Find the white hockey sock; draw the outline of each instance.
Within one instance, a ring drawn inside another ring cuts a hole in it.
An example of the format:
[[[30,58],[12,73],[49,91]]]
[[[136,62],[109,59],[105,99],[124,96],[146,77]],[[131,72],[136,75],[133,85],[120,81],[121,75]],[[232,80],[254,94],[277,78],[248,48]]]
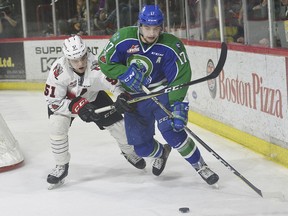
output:
[[[121,151],[127,154],[135,153],[134,148],[132,145],[129,145],[127,140],[124,123],[124,120],[121,120],[115,123],[110,126],[106,127],[106,128],[110,133],[116,140],[119,147]]]

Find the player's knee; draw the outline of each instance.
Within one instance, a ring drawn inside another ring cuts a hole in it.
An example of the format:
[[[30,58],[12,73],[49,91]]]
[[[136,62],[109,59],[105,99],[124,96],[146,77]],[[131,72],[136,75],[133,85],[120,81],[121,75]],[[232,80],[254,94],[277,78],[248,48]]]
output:
[[[154,149],[154,145],[152,141],[150,144],[150,142],[148,143],[143,143],[138,145],[134,145],[134,150],[138,156],[143,157],[148,157],[152,153]]]
[[[187,133],[184,130],[179,132],[175,132],[172,127],[169,120],[165,117],[166,118],[161,120],[163,121],[158,121],[158,128],[166,142],[168,142],[170,146],[174,148],[178,145],[179,145],[185,141],[187,137]]]
[[[161,133],[165,133],[163,132],[168,131],[173,130],[173,129],[170,123],[169,118],[170,117],[166,116],[161,119],[159,119],[157,123],[158,123],[158,128]]]
[[[58,115],[54,115],[54,114],[50,116],[49,123],[50,134],[57,136],[59,135],[61,136],[63,134],[67,135],[68,133],[69,127],[70,129],[71,118],[66,116]]]
[[[52,142],[56,144],[58,144],[68,142],[68,135],[66,134],[51,134],[49,135],[51,142]]]
[[[184,143],[188,136],[186,132],[184,130],[179,132],[175,132],[171,126],[170,130],[166,130],[162,131],[160,130],[161,133],[164,139],[168,142],[170,146],[174,148]]]

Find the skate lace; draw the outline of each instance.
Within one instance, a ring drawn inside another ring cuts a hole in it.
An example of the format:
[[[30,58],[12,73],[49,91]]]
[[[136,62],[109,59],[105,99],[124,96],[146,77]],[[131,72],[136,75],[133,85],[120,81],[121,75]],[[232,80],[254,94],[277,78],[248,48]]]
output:
[[[153,167],[157,169],[161,169],[162,165],[163,167],[164,159],[166,159],[167,158],[170,152],[170,150],[168,146],[166,146],[168,145],[164,146],[163,152],[161,157],[155,159],[153,165]]]
[[[163,159],[161,158],[157,158],[154,160],[153,167],[159,169],[162,167],[163,163]]]
[[[127,154],[123,153],[124,155],[125,157],[126,155],[127,160],[128,160],[134,164],[135,164],[141,160],[142,158],[135,154]]]
[[[207,166],[203,166],[202,168],[198,170],[198,172],[202,177],[206,179],[213,175],[215,173],[211,171]]]
[[[60,177],[65,171],[65,165],[56,165],[56,167],[52,170],[53,171],[49,174],[56,177]]]

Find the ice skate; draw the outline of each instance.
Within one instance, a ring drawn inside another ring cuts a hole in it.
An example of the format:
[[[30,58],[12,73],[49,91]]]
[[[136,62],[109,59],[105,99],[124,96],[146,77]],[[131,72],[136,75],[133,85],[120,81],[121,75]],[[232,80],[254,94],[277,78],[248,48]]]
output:
[[[52,184],[48,183],[48,188],[47,186],[48,190],[52,190],[59,187],[65,183],[65,179],[62,179],[62,180],[55,184]]]
[[[48,176],[47,179],[48,185],[48,189],[50,190],[60,186],[64,184],[65,178],[68,174],[69,165],[68,163],[64,165],[56,165],[56,166]]]
[[[208,183],[206,184],[213,185],[218,182],[219,178],[219,176],[215,173],[207,166],[206,165],[201,168],[201,169],[197,171],[200,176]]]
[[[133,165],[135,167],[139,169],[144,169],[146,166],[146,162],[143,158],[138,156],[135,152],[128,154],[127,154],[123,152],[122,151],[123,156],[127,159],[127,161]]]
[[[161,157],[157,158],[155,158],[152,169],[152,173],[157,176],[158,176],[162,173],[164,169],[169,155],[171,151],[171,147],[167,144],[163,145],[163,152]]]
[[[218,182],[219,178],[219,177],[216,173],[211,170],[203,160],[202,157],[201,157],[199,162],[197,164],[193,164],[193,166],[197,172],[202,178],[203,180],[207,182],[207,184],[212,185],[216,184]]]

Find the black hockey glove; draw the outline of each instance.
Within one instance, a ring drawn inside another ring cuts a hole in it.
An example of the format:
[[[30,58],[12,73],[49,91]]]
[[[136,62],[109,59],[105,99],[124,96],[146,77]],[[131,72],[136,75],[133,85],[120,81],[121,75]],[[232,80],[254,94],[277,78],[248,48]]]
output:
[[[96,108],[93,104],[89,103],[90,102],[86,99],[79,96],[79,97],[74,98],[70,103],[69,105],[69,109],[72,114],[78,114],[78,115],[83,121],[88,122],[94,122],[98,121],[101,117],[97,114],[94,112]]]
[[[130,105],[127,101],[131,99],[131,98],[130,94],[129,94],[125,92],[126,93],[121,93],[117,98],[116,102],[114,104],[115,108],[118,113],[123,114],[125,112],[133,112],[135,110],[135,106],[131,104]]]

